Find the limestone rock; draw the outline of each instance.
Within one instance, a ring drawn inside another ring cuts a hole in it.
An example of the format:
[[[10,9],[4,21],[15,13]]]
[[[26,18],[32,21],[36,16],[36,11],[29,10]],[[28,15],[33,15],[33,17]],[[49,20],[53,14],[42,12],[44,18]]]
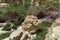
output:
[[[12,32],[9,38],[9,40],[20,40],[20,39],[23,34],[21,31],[22,30],[14,30],[16,31]]]
[[[49,28],[48,33],[46,36],[46,39],[44,40],[60,40],[60,18],[56,19],[54,23],[53,22],[52,27]]]
[[[22,28],[25,30],[29,31],[30,33],[34,33],[35,32],[41,28],[41,23],[43,22],[39,22],[38,18],[36,16],[32,15],[29,16],[28,15],[22,24]]]
[[[27,16],[23,23],[21,23],[23,24],[16,29],[18,30],[13,31],[9,37],[9,40],[31,40],[36,37],[36,34],[37,30],[41,29],[41,23],[40,19],[39,21],[37,17],[33,15],[28,15],[30,16]],[[35,34],[32,34],[33,33]]]
[[[0,27],[2,27],[6,25],[8,23],[0,23]]]
[[[10,5],[6,3],[0,3],[0,7],[5,7]]]

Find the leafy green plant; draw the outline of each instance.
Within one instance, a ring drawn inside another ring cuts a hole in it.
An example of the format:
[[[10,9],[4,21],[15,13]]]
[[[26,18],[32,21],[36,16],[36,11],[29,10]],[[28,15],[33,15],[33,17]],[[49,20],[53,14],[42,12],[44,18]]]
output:
[[[3,38],[9,37],[10,33],[8,32],[9,33],[4,33],[0,34],[0,40],[5,39]]]
[[[21,25],[21,20],[26,16],[26,12],[28,8],[28,5],[26,1],[24,4],[24,5],[18,2],[12,2],[8,4],[10,5],[6,7],[6,10],[9,12],[11,12],[11,14],[17,13],[18,16],[14,18],[16,18],[16,21],[12,22],[13,23],[17,25],[20,23]]]
[[[14,23],[8,22],[7,23],[2,30],[7,31],[11,31],[11,29],[12,29],[16,30],[18,27],[18,26],[17,22]]]
[[[9,31],[13,28],[11,26],[10,28],[11,24],[7,23],[2,30]]]
[[[12,11],[12,12],[16,11],[19,15],[25,16],[26,15],[26,11],[28,7],[28,4],[25,3],[24,5],[18,2],[12,2],[14,3],[9,3],[9,5],[6,9],[8,10],[6,11]]]

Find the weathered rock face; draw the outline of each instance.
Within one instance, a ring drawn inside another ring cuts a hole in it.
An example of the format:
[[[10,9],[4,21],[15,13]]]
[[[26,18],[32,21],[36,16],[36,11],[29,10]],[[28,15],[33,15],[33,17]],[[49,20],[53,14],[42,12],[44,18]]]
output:
[[[22,28],[25,30],[26,30],[30,32],[32,32],[36,31],[41,28],[41,21],[39,22],[38,18],[36,16],[30,15],[29,17],[28,15],[22,24]]]
[[[34,34],[38,31],[37,30],[41,29],[41,23],[40,19],[39,21],[37,17],[33,15],[29,15],[29,17],[28,15],[22,24],[22,26],[18,27],[17,30],[13,31],[8,39],[11,40],[31,40],[36,37],[36,34]]]
[[[55,19],[57,20],[53,23],[51,29],[50,27],[47,35],[46,34],[46,39],[44,40],[60,40],[60,18],[57,18],[59,19]]]

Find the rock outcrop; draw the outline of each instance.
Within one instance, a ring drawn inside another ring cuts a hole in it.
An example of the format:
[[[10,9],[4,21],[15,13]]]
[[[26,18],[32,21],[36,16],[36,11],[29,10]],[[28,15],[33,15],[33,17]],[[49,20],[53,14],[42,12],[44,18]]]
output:
[[[28,15],[22,24],[22,28],[25,30],[28,30],[30,33],[36,31],[41,28],[41,23],[43,23],[39,20],[38,19],[36,16],[30,15],[29,17]]]
[[[36,15],[38,19],[41,19],[45,22],[53,22],[56,18],[60,17],[60,11],[56,11],[56,10],[53,5],[50,9],[50,7],[46,8],[35,7],[33,6],[31,7],[29,7],[27,11],[27,15]]]
[[[53,22],[52,27],[49,28],[48,33],[46,36],[45,40],[60,40],[60,18],[59,18],[57,19],[56,19],[54,23]]]
[[[40,28],[41,30],[41,23],[40,19],[39,21],[37,17],[33,15],[30,15],[26,17],[26,18],[20,27],[17,28],[17,30],[13,31],[8,39],[11,40],[31,40],[36,37],[36,33]]]

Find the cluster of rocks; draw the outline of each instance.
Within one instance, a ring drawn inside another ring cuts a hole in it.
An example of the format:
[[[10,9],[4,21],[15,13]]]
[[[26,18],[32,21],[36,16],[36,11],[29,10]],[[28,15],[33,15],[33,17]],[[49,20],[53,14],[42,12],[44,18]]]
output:
[[[48,34],[46,34],[46,36],[45,40],[60,40],[60,17],[58,18],[57,18],[50,28],[48,30]]]
[[[33,15],[28,15],[30,16],[27,16],[21,26],[16,29],[18,30],[13,31],[9,37],[5,39],[2,40],[8,40],[6,39],[11,40],[31,40],[36,37],[36,33],[40,28],[41,30],[41,23],[43,23],[39,20],[38,19],[37,17]]]

